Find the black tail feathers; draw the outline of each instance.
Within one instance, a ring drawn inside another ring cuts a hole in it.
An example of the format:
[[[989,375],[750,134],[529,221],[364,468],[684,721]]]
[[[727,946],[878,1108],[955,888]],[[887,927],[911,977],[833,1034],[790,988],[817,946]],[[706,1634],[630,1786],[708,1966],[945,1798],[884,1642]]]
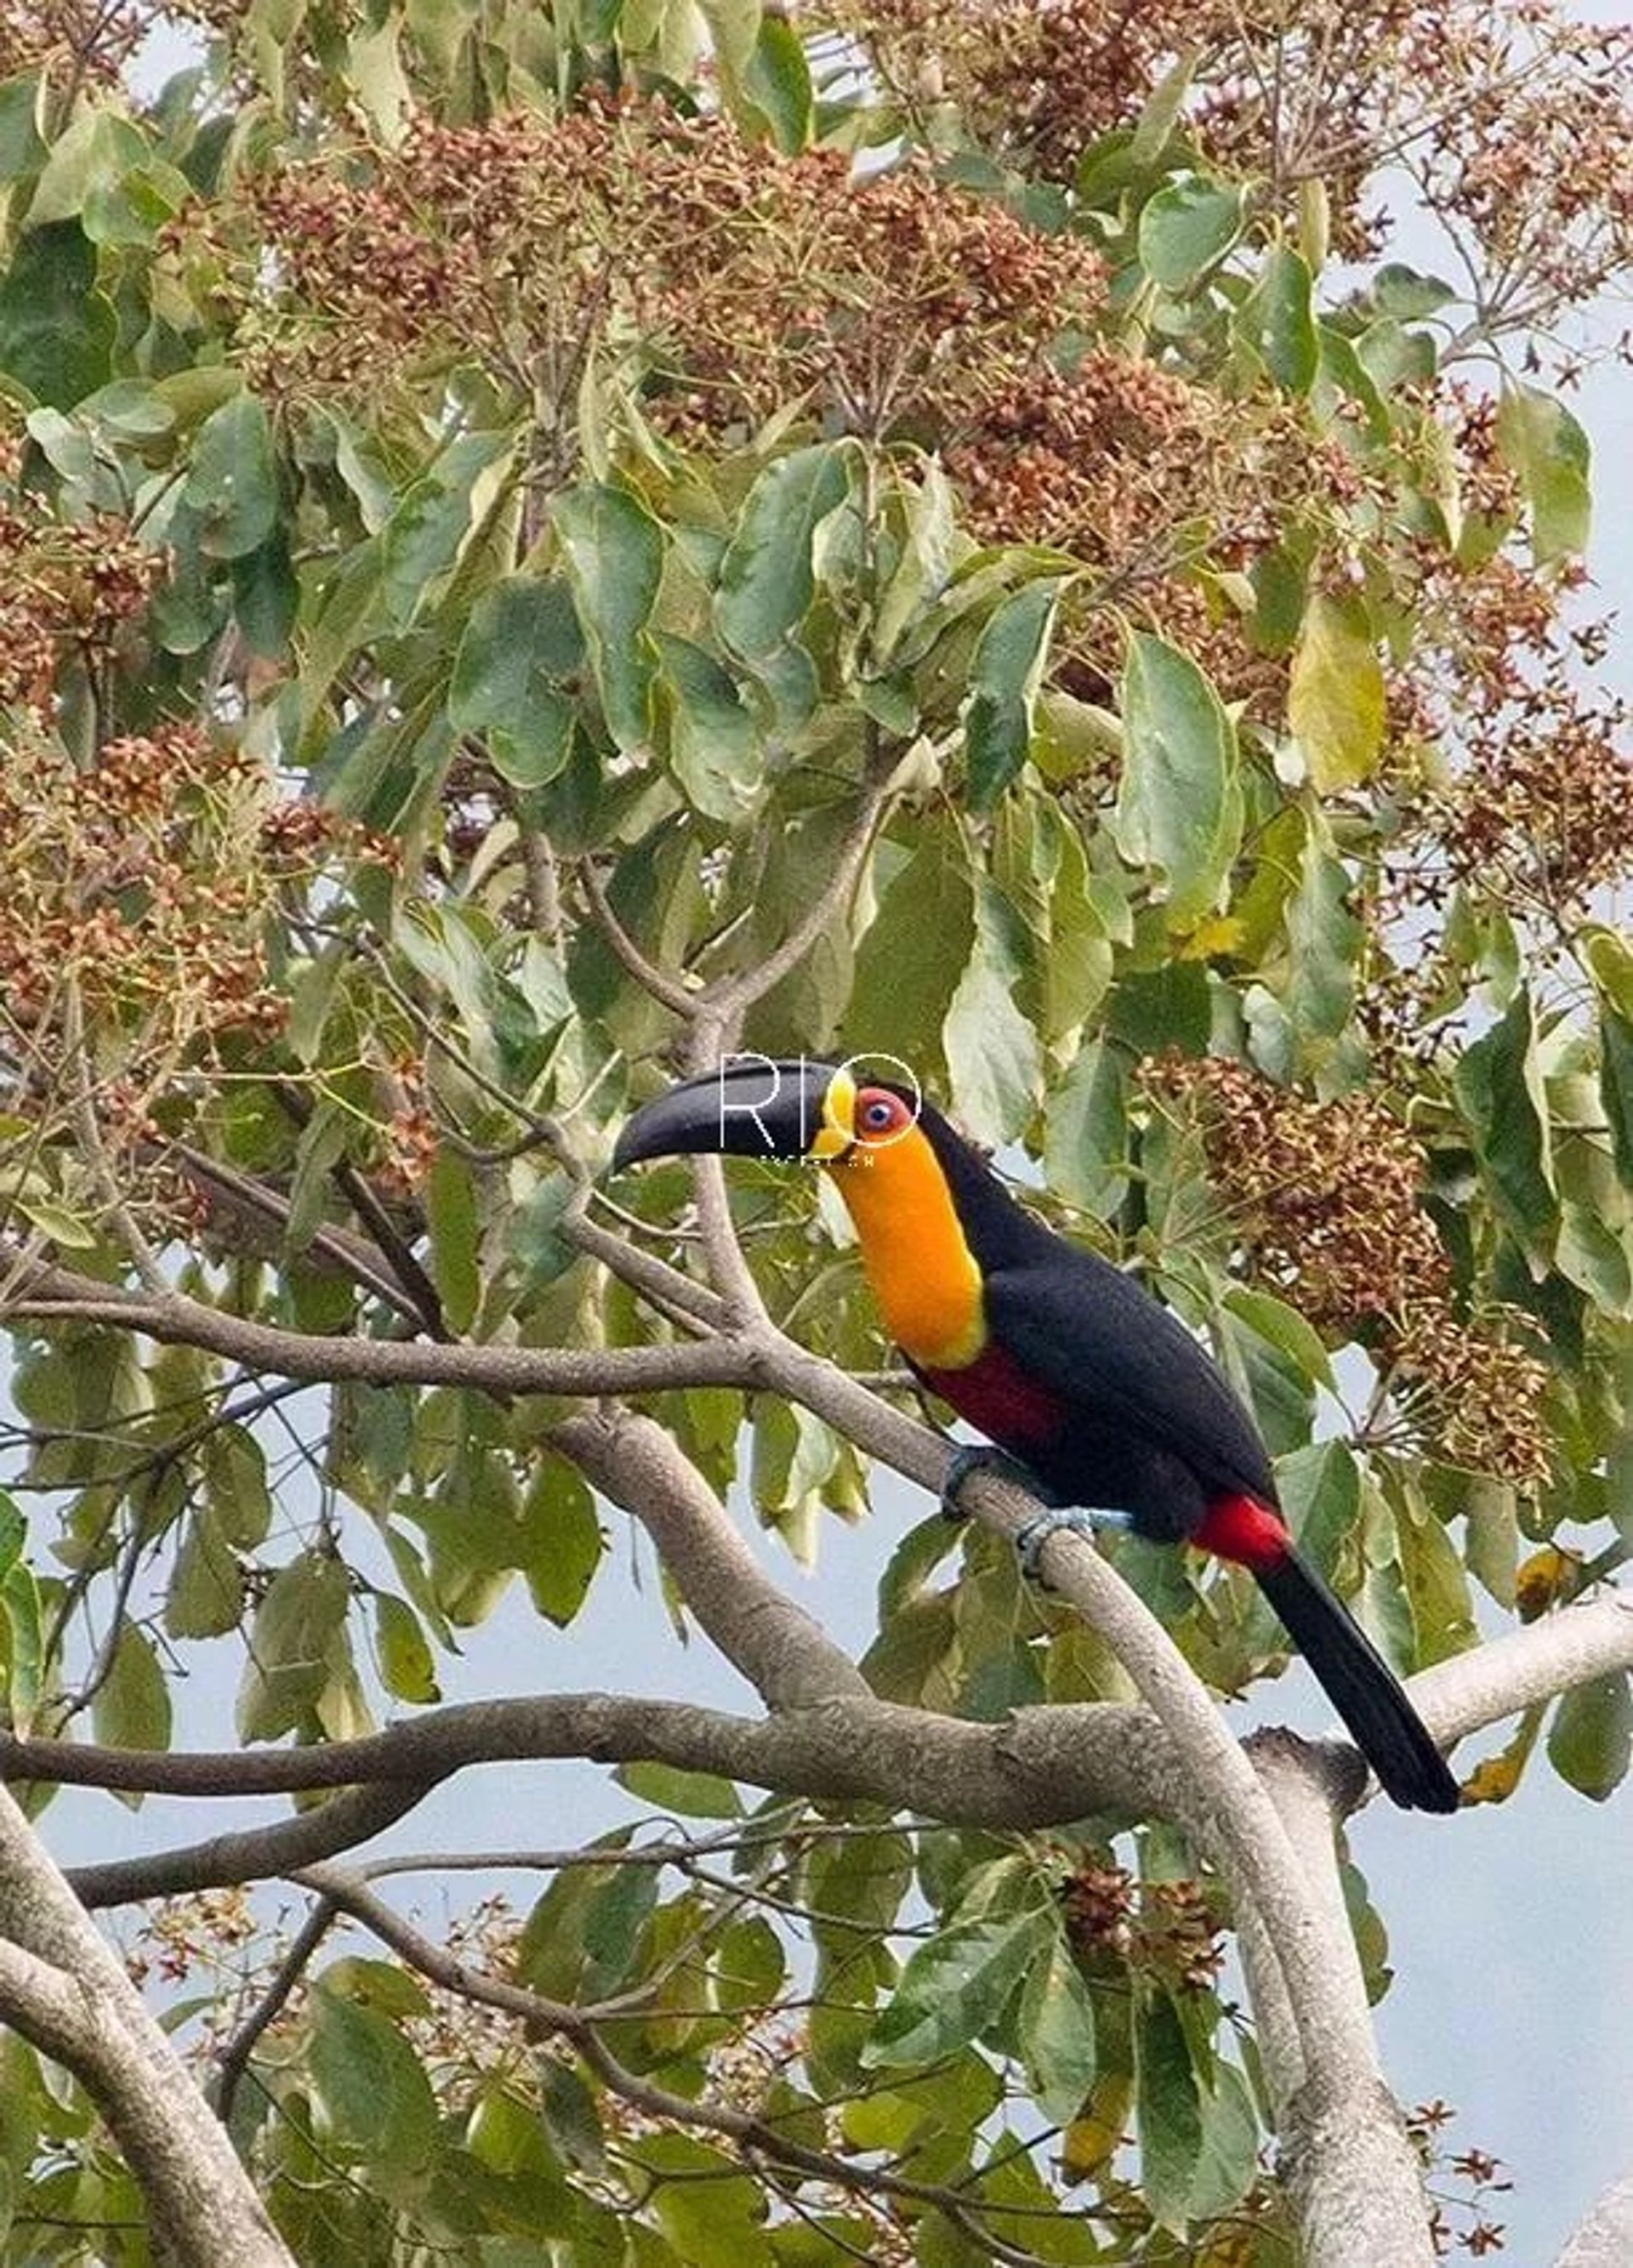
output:
[[[1400,1807],[1445,1814],[1459,1808],[1459,1786],[1394,1674],[1345,1607],[1314,1569],[1290,1550],[1277,1566],[1256,1572],[1257,1580],[1386,1793]]]

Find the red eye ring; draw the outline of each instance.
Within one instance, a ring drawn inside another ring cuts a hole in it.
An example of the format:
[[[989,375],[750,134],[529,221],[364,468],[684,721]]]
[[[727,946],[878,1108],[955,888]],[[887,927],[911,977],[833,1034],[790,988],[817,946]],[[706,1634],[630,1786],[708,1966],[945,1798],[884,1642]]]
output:
[[[888,1094],[875,1092],[860,1097],[854,1122],[861,1138],[877,1138],[898,1130],[904,1124],[905,1114],[898,1099]]]

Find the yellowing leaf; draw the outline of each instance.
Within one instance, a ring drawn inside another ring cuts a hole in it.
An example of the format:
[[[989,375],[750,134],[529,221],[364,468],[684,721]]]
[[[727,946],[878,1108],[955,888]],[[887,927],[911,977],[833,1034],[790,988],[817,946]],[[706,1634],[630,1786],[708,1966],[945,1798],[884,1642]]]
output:
[[[1293,657],[1289,698],[1289,723],[1301,747],[1312,782],[1321,792],[1334,792],[1362,783],[1373,772],[1384,743],[1385,709],[1384,678],[1363,602],[1356,597],[1317,593],[1309,602]]]

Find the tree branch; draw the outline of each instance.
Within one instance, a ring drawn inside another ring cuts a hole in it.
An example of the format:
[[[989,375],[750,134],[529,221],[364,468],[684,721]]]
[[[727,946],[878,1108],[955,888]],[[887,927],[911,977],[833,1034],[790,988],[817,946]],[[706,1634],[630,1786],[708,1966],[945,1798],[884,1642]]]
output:
[[[224,2126],[230,2126],[236,2095],[255,2046],[286,2004],[337,1916],[338,1908],[331,1898],[318,1896],[275,1973],[248,2015],[221,2050],[217,2060],[214,2095],[216,2115]]]
[[[1633,2181],[1632,2177],[1619,2182],[1598,2199],[1588,2214],[1572,2235],[1555,2263],[1555,2268],[1625,2268],[1633,2256]]]
[[[1286,1993],[1278,1950],[1258,1910],[1238,1914],[1241,1946],[1257,2022],[1257,2036],[1282,2146],[1279,2163],[1295,2203],[1301,2241],[1307,2257],[1325,2268],[1436,2268],[1421,2160],[1374,2056],[1371,2074],[1349,2073],[1326,2054],[1308,2055]],[[1359,1764],[1351,1749],[1317,1749],[1283,1732],[1257,1734],[1251,1743],[1253,1759],[1282,1824],[1307,1889],[1326,1965],[1327,2009],[1341,2008],[1349,2029],[1373,2038],[1365,1982],[1343,1896],[1334,1832],[1334,1801],[1363,1775],[1333,1771],[1334,1759]]]
[[[463,1386],[503,1397],[526,1394],[565,1396],[632,1395],[704,1383],[751,1387],[759,1382],[757,1350],[742,1336],[729,1335],[673,1344],[626,1349],[538,1350],[510,1344],[438,1344],[299,1333],[229,1314],[178,1292],[150,1296],[118,1289],[60,1267],[38,1266],[29,1269],[6,1304],[6,1320],[85,1320],[211,1351],[250,1370],[314,1381]]]
[[[641,1521],[694,1616],[721,1653],[754,1685],[769,1709],[797,1708],[837,1695],[867,1696],[868,1689],[861,1674],[808,1613],[773,1583],[736,1532],[720,1501],[667,1432],[650,1419],[622,1411],[572,1417],[552,1431],[552,1442],[577,1464],[595,1489]]]
[[[1031,2262],[1035,2257],[995,2240],[983,2224],[986,2213],[1020,2210],[941,2184],[913,2179],[878,2164],[866,2165],[798,2140],[765,2117],[720,2101],[677,2095],[624,2066],[608,2047],[587,2013],[499,1977],[479,1973],[426,1938],[372,1891],[364,1878],[344,1868],[309,1868],[298,1880],[359,1922],[412,1968],[445,1991],[515,2017],[536,2030],[555,2033],[569,2040],[608,2089],[648,2120],[711,2133],[735,2144],[752,2164],[763,2161],[840,2190],[898,2197],[937,2207],[986,2247],[994,2259]]]
[[[701,990],[689,988],[652,961],[628,933],[610,903],[593,860],[580,861],[578,871],[595,925],[622,967],[649,996],[680,1017],[690,1020],[698,1010]]]
[[[182,1847],[72,1871],[68,1879],[85,1903],[97,1906],[262,1879],[355,1847],[411,1809],[432,1787],[477,1764],[579,1757],[606,1764],[648,1760],[706,1772],[789,1796],[872,1800],[945,1822],[1025,1830],[1105,1810],[1173,1815],[1178,1773],[1170,1747],[1143,1710],[1104,1704],[1035,1706],[996,1725],[955,1719],[870,1697],[841,1697],[757,1720],[695,1705],[592,1692],[454,1705],[359,1740],[299,1749],[185,1753],[111,1749],[45,1741],[0,1740],[0,1772],[8,1780],[41,1780],[203,1799],[344,1787],[332,1801],[274,1823]]]
[[[21,2034],[75,2074],[103,2114],[147,2201],[155,2259],[171,2268],[217,2268],[225,2257],[240,2268],[293,2268],[226,2136],[161,2029],[149,2014],[121,1963],[88,1918],[6,1790],[0,1790],[0,2014]]]

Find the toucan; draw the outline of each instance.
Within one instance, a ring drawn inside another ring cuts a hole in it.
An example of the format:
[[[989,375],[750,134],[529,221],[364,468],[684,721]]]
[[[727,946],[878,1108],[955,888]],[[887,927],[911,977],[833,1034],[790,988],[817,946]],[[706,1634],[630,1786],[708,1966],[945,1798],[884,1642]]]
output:
[[[1252,1418],[1218,1367],[1178,1317],[1126,1272],[1061,1236],[1012,1196],[979,1152],[906,1080],[868,1076],[868,1066],[740,1055],[658,1095],[628,1119],[614,1147],[615,1170],[659,1156],[710,1153],[814,1161],[830,1174],[850,1213],[866,1274],[889,1328],[916,1377],[1022,1470],[1045,1509],[1028,1538],[1034,1550],[1054,1528],[1112,1523],[1153,1541],[1191,1545],[1248,1568],[1305,1658],[1388,1796],[1403,1808],[1449,1813],[1459,1805],[1459,1786],[1393,1671],[1316,1569],[1298,1551],[1280,1511],[1271,1460]],[[948,1476],[950,1509],[964,1478],[992,1451],[965,1452]]]

